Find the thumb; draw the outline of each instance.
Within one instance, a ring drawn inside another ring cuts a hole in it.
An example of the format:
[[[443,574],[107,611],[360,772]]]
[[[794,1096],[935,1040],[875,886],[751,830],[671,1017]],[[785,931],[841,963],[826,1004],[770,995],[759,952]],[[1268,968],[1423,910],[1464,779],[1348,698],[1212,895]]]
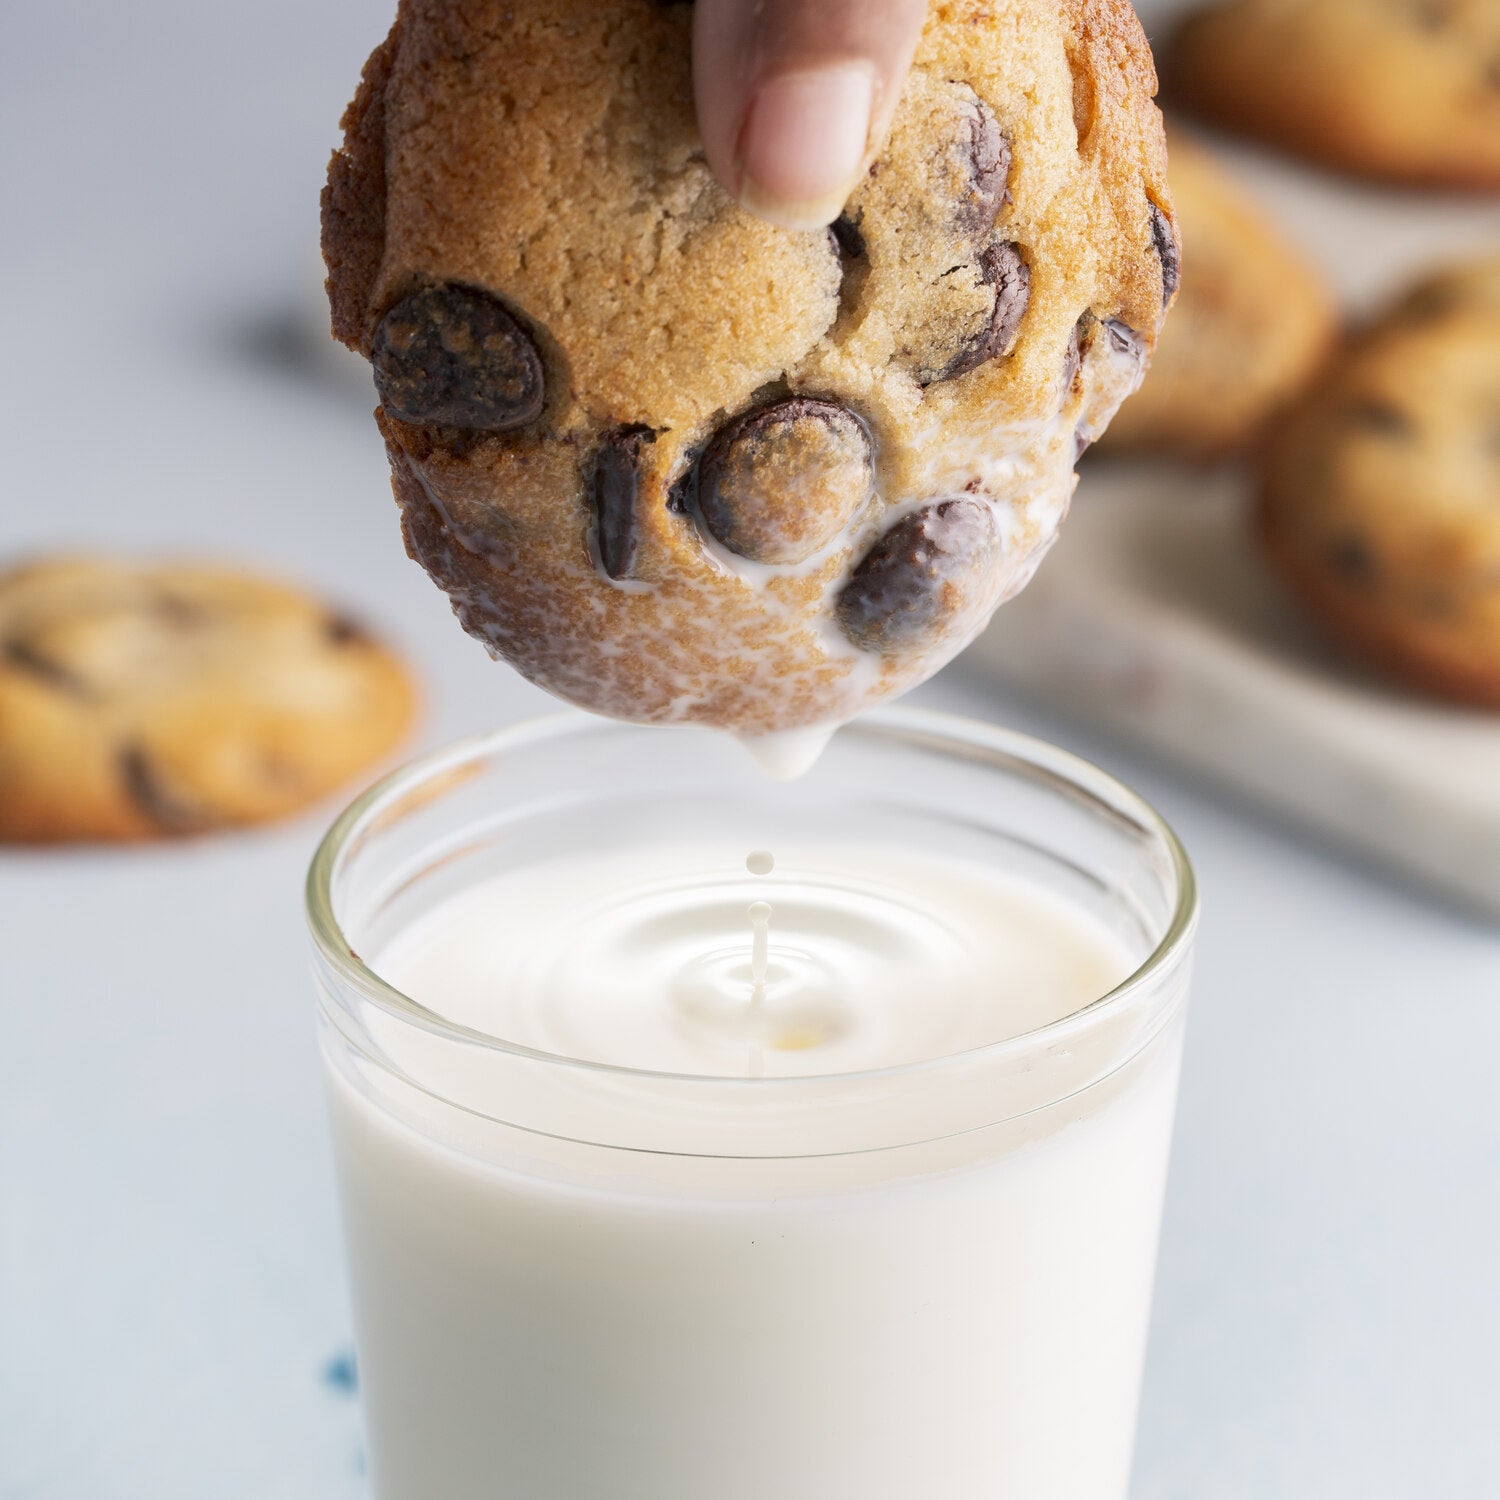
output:
[[[785,228],[806,230],[826,226],[835,218],[885,136],[922,28],[927,0],[697,0],[693,56],[697,113],[709,164],[726,188],[747,207]]]

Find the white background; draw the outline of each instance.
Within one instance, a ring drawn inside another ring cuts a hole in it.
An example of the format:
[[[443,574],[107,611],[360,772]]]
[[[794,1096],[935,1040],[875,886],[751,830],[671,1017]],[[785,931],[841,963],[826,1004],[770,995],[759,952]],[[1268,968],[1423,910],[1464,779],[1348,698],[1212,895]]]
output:
[[[325,1377],[349,1341],[299,913],[300,879],[329,807],[288,826],[157,850],[0,854],[0,1488],[5,1500],[337,1500],[362,1494],[355,1405]],[[916,696],[1058,738],[1141,788],[1178,827],[1199,866],[1205,901],[1200,963],[1140,1442],[1136,1500],[1386,1500],[1495,1493],[1500,1464],[1496,1363],[1500,1205],[1500,932],[1435,905],[1116,749],[986,692],[956,673]],[[369,396],[320,346],[314,328],[316,196],[338,113],[386,19],[381,0],[143,0],[133,5],[51,0],[5,7],[0,56],[0,401],[3,551],[104,546],[224,553],[299,575],[382,623],[419,664],[427,692],[424,744],[541,710],[547,702],[459,634],[441,597],[402,555]]]

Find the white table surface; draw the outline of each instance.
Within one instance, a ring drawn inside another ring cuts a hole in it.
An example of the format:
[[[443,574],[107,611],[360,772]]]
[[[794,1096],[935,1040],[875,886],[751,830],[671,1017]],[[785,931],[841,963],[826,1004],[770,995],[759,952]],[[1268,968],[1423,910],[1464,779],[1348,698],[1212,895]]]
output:
[[[301,873],[330,807],[276,829],[145,851],[0,854],[0,1495],[6,1500],[330,1500],[362,1495],[357,1412],[345,1386],[348,1329],[299,913]],[[1496,1346],[1500,1328],[1500,934],[1223,803],[1161,768],[989,693],[957,672],[916,696],[1058,738],[1139,786],[1179,828],[1201,872],[1206,913],[1138,1456],[1136,1500],[1407,1500],[1496,1494],[1500,1472]],[[217,551],[291,570],[383,622],[420,665],[428,692],[423,744],[532,713],[547,702],[457,633],[441,597],[402,554],[367,396],[321,376],[298,323],[310,279],[316,194],[338,111],[385,20],[380,0],[143,0],[135,5],[55,0],[7,10],[0,52],[2,550],[103,546]]]

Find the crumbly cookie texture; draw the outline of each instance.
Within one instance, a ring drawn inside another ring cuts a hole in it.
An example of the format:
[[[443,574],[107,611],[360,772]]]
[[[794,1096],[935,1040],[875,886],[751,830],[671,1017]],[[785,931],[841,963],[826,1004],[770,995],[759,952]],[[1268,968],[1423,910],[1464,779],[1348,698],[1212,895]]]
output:
[[[1349,172],[1407,183],[1500,193],[1500,7],[1495,0],[1228,0],[1189,17],[1168,47],[1162,66],[1168,97],[1209,120],[1278,144],[1285,149]]]
[[[1140,391],[1125,404],[1100,443],[1101,451],[1170,452],[1197,459],[1214,459],[1249,445],[1270,415],[1297,394],[1328,352],[1338,329],[1335,303],[1320,274],[1302,253],[1281,237],[1236,185],[1216,157],[1175,126],[1168,131],[1170,176],[1184,247],[1184,268],[1181,289]]]
[[[1278,570],[1320,621],[1362,658],[1433,694],[1500,709],[1500,305],[1500,258],[1443,275],[1419,288],[1334,360],[1275,436],[1267,461],[1258,517],[1261,536]]]
[[[644,0],[404,0],[393,31],[368,64],[324,193],[324,241],[335,335],[371,358],[407,548],[449,594],[463,627],[552,693],[608,715],[649,722],[702,721],[749,737],[836,723],[924,678],[958,651],[1030,576],[1068,507],[1075,459],[1138,382],[1177,280],[1177,248],[1150,52],[1126,0],[995,0],[934,4],[889,138],[832,232],[783,232],[740,209],[710,176],[693,119],[689,54],[691,8]]]
[[[182,563],[146,563],[83,557],[38,562],[0,575],[0,840],[31,842],[157,838],[270,819],[291,812],[332,789],[391,750],[411,721],[414,694],[403,668],[355,623],[294,591],[229,569]]]

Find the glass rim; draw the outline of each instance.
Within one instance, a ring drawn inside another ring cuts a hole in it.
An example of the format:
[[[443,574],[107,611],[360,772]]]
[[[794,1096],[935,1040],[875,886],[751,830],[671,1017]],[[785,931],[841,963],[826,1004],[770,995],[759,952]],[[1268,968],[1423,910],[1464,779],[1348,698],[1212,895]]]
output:
[[[1181,958],[1191,941],[1200,908],[1192,863],[1171,825],[1146,799],[1091,762],[1040,739],[962,715],[907,707],[883,707],[861,715],[837,731],[937,740],[950,749],[976,749],[1042,771],[1098,802],[1129,814],[1165,847],[1176,886],[1174,909],[1163,933],[1147,957],[1115,987],[1068,1014],[1015,1035],[936,1057],[848,1072],[747,1077],[640,1068],[532,1048],[450,1020],[387,982],[354,952],[333,909],[332,883],[346,850],[404,804],[424,783],[437,783],[463,766],[561,737],[622,730],[670,730],[671,726],[636,725],[571,709],[536,717],[450,742],[417,756],[380,778],[343,809],[318,844],[304,881],[305,914],[316,950],[337,975],[390,1015],[443,1039],[558,1068],[667,1083],[758,1088],[858,1083],[936,1070],[1053,1042],[1111,1018]]]

